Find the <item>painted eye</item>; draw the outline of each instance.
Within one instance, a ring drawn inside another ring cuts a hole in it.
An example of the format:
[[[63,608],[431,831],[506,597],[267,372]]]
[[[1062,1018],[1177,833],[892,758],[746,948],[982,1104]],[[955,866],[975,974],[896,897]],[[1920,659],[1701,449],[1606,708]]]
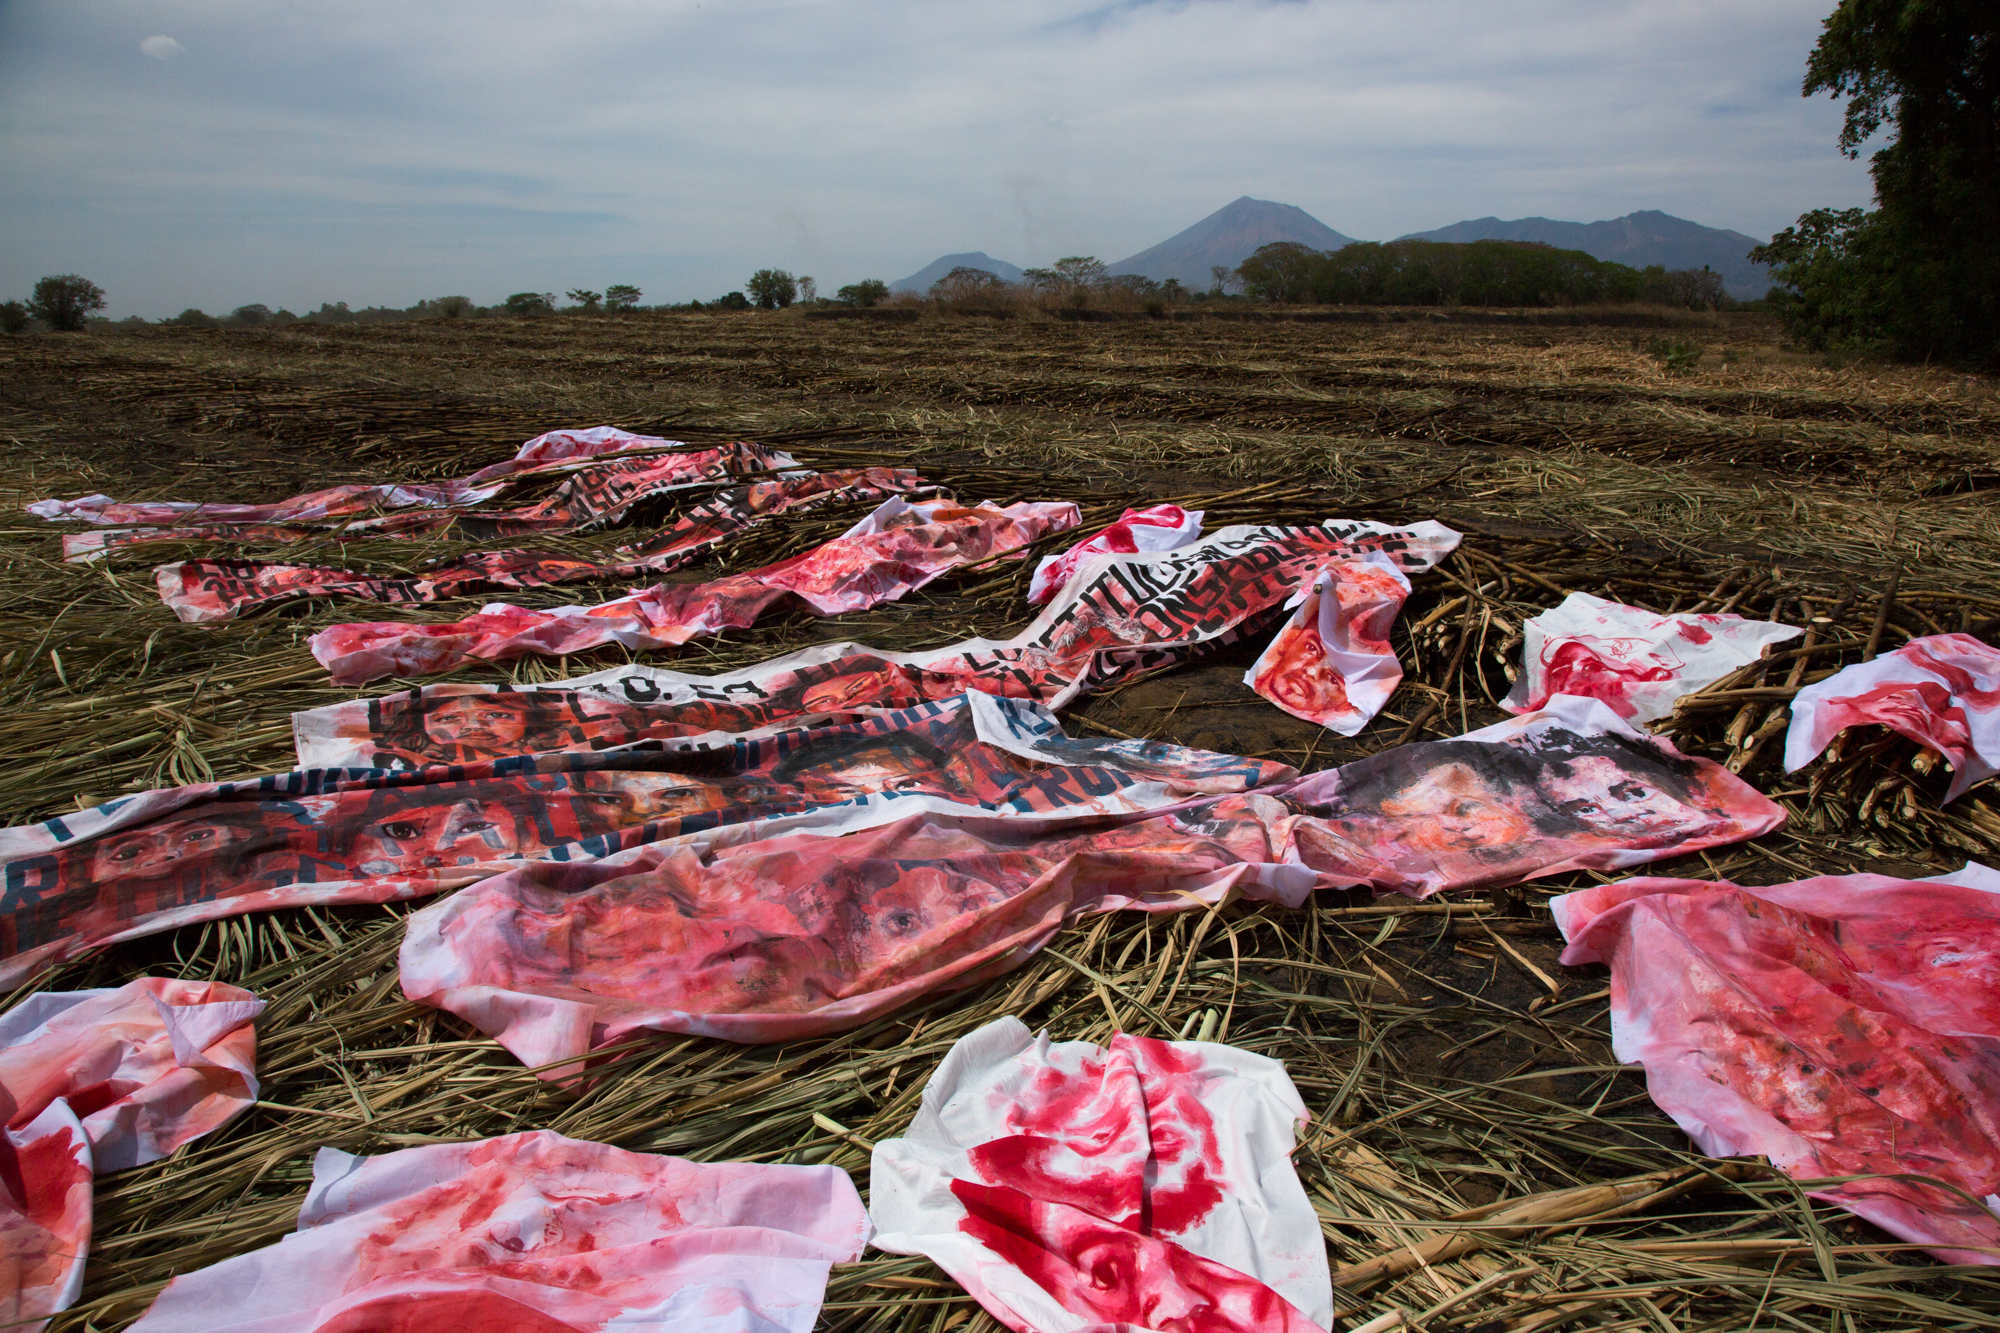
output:
[[[213,839],[215,835],[215,831],[211,829],[200,828],[187,831],[183,836],[183,843],[197,843]]]
[[[392,839],[400,841],[413,839],[419,836],[420,830],[414,823],[399,821],[388,823],[382,826],[382,831]]]
[[[131,861],[137,859],[141,854],[142,849],[136,845],[127,845],[117,849],[110,854],[110,859],[117,861]]]
[[[495,824],[490,821],[472,821],[463,826],[462,832],[478,832],[494,828]]]

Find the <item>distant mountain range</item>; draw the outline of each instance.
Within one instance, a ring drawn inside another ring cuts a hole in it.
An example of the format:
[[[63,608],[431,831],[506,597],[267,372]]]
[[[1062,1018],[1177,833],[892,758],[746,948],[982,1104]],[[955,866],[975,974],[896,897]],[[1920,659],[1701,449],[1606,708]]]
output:
[[[1137,274],[1160,281],[1175,278],[1192,291],[1207,290],[1211,284],[1211,268],[1217,264],[1233,269],[1263,245],[1281,241],[1296,242],[1317,250],[1337,249],[1353,242],[1298,207],[1244,196],[1159,244],[1108,266],[1110,275]]]
[[[994,259],[983,252],[968,252],[943,256],[912,275],[889,284],[891,291],[925,293],[931,285],[957,267],[967,267],[984,270],[1010,282],[1020,282],[1024,271],[1019,267],[1004,261]]]
[[[1737,231],[1711,228],[1655,210],[1645,210],[1616,219],[1585,224],[1535,217],[1506,221],[1493,217],[1461,222],[1440,229],[1400,238],[1452,242],[1492,239],[1539,242],[1560,248],[1580,250],[1600,259],[1642,268],[1656,263],[1670,269],[1710,267],[1720,274],[1729,293],[1739,299],[1755,299],[1765,294],[1771,284],[1767,266],[1750,262],[1746,253],[1761,242]]]
[[[1658,263],[1669,269],[1710,267],[1720,274],[1732,297],[1755,300],[1770,287],[1769,270],[1746,259],[1748,250],[1760,242],[1739,232],[1708,227],[1655,210],[1645,210],[1616,219],[1585,224],[1536,217],[1509,221],[1487,217],[1401,238],[1453,242],[1493,239],[1539,242],[1639,268]],[[1265,244],[1290,240],[1320,250],[1337,249],[1354,242],[1297,207],[1244,196],[1163,242],[1108,266],[1110,274],[1139,274],[1161,281],[1174,277],[1191,290],[1207,290],[1215,264],[1233,268]],[[947,255],[891,286],[891,290],[922,292],[956,266],[981,268],[1011,282],[1021,279],[1023,269],[980,252]]]

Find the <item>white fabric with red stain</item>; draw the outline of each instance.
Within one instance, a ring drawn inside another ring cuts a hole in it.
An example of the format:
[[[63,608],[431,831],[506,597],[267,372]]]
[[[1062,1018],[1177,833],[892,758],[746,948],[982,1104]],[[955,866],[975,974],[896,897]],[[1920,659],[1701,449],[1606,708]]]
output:
[[[1800,636],[1802,629],[1770,621],[1753,621],[1735,615],[1685,612],[1662,614],[1577,592],[1557,606],[1525,621],[1523,627],[1523,672],[1501,706],[1520,714],[1544,707],[1554,695],[1598,698],[1626,719],[1640,725],[1671,714],[1676,701],[1757,660],[1768,646]]]
[[[830,1267],[859,1259],[869,1233],[868,1218],[848,1174],[834,1167],[701,1163],[626,1151],[540,1130],[472,1143],[433,1145],[367,1158],[321,1148],[297,1230],[276,1244],[173,1279],[131,1333],[657,1333],[809,1333],[820,1311]]]
[[[1349,737],[1361,731],[1383,708],[1402,678],[1401,666],[1387,637],[1411,589],[1410,582],[1391,557],[1377,551],[1328,566],[1290,604],[1295,611],[1243,678],[1247,685],[1288,713]]]
[[[92,1156],[88,1139],[67,1103],[57,1098],[24,1125],[0,1128],[0,1327],[34,1333],[44,1327],[47,1317],[71,1306],[80,1292],[92,1225]]]
[[[1870,662],[1848,666],[1833,676],[1802,689],[1794,699],[1784,758],[1786,771],[1795,771],[1815,759],[1842,730],[1857,725],[1878,724],[1941,753],[1955,774],[1944,798],[1949,802],[2000,770],[2000,651],[1965,633],[1917,638]]]
[[[1705,1152],[1716,1156],[1763,1155],[1793,1178],[1865,1177],[1810,1191],[1953,1263],[2000,1264],[2000,961],[2000,873],[1972,864],[1953,874],[1917,882],[1861,873],[1760,887],[1668,878],[1637,878],[1559,896],[1551,905],[1568,942],[1563,964],[1609,964],[1613,1043],[1618,1059],[1644,1064],[1649,1094]],[[1949,1188],[1895,1176],[1934,1177]]]
[[[472,659],[504,660],[529,654],[563,655],[615,643],[630,648],[657,648],[752,624],[765,609],[791,595],[822,616],[866,609],[920,588],[948,570],[1015,551],[1046,533],[1074,526],[1080,515],[1075,504],[1038,502],[967,507],[946,500],[909,503],[894,497],[850,533],[774,565],[701,583],[665,583],[593,606],[567,606],[543,611],[497,602],[460,621],[446,624],[395,622],[336,624],[313,636],[309,646],[337,683],[359,683],[387,675],[433,674]]]
[[[1071,1333],[1112,1328],[1177,1333],[1314,1333],[1332,1322],[1332,1287],[1320,1224],[1289,1159],[1307,1110],[1280,1063],[1227,1046],[1116,1035],[1107,1049],[1085,1042],[1054,1043],[1007,1016],[958,1041],[930,1081],[907,1136],[876,1145],[870,1181],[877,1249],[929,1257],[966,1288],[994,1318],[1023,1333]]]
[[[264,1005],[248,992],[224,983],[142,978],[121,988],[32,994],[0,1018],[0,1111],[5,1113],[5,1141],[0,1146],[0,1255],[0,1325],[66,1309],[79,1290],[92,1224],[90,1177],[154,1161],[226,1122],[255,1101],[255,1018]]]
[[[1032,575],[1028,598],[1030,605],[1041,606],[1052,600],[1083,562],[1093,555],[1110,553],[1123,554],[1174,551],[1200,538],[1205,511],[1189,511],[1172,504],[1160,504],[1144,508],[1126,509],[1118,520],[1094,536],[1061,553],[1043,558]]]

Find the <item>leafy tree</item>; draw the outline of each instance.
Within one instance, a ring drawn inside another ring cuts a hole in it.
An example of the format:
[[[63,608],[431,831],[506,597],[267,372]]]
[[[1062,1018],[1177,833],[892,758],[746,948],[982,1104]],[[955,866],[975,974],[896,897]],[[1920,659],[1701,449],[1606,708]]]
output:
[[[1315,261],[1321,257],[1321,253],[1297,242],[1274,242],[1261,247],[1238,268],[1237,275],[1250,297],[1274,302],[1299,303],[1312,298]]]
[[[566,296],[586,313],[597,313],[603,300],[603,293],[585,289],[573,289],[566,292]]]
[[[716,299],[710,303],[711,308],[715,308],[731,310],[746,310],[752,308],[752,304],[742,291],[732,291]]]
[[[26,306],[21,301],[9,300],[0,304],[0,331],[12,336],[23,332],[31,318]]]
[[[79,275],[67,274],[44,277],[37,282],[26,308],[29,314],[58,331],[77,331],[83,329],[86,316],[106,306],[106,296],[101,288]]]
[[[452,295],[438,298],[426,303],[430,312],[443,319],[460,319],[468,317],[476,308],[470,298],[463,295]]]
[[[1168,304],[1175,304],[1185,301],[1189,294],[1178,278],[1170,277],[1163,282],[1160,287],[1160,295]]]
[[[1802,93],[1848,98],[1840,148],[1852,159],[1877,132],[1888,129],[1891,141],[1871,157],[1877,210],[1813,210],[1750,256],[1773,265],[1782,316],[1791,335],[1809,347],[1875,347],[1904,356],[2000,363],[2000,9],[1985,0],[1839,0],[1809,58]]]
[[[509,295],[503,302],[503,309],[511,316],[533,317],[551,314],[554,310],[554,295],[549,293],[522,292]]]
[[[765,309],[785,308],[794,302],[797,296],[796,281],[790,273],[783,270],[759,269],[746,283],[746,290],[751,300],[759,307]]]
[[[219,326],[219,321],[197,308],[190,307],[183,310],[179,315],[165,321],[167,324],[185,327],[208,328],[215,328]]]
[[[229,317],[229,322],[240,327],[258,327],[269,323],[272,313],[268,307],[260,303],[246,305],[236,308]]]
[[[874,306],[887,297],[889,288],[883,281],[873,278],[840,287],[836,294],[838,300],[849,305],[866,308]]]
[[[1011,286],[988,270],[967,266],[957,266],[933,283],[929,290],[929,297],[941,306],[961,311],[980,310],[1002,310],[1006,305]]]
[[[640,288],[627,284],[614,284],[607,287],[603,298],[607,307],[614,312],[628,312],[636,306],[642,295]]]
[[[796,279],[797,285],[797,299],[802,304],[813,304],[817,299],[817,286],[816,281],[811,275],[801,275]]]
[[[354,315],[345,301],[337,303],[323,303],[319,309],[305,317],[307,321],[317,323],[345,323],[353,321]]]

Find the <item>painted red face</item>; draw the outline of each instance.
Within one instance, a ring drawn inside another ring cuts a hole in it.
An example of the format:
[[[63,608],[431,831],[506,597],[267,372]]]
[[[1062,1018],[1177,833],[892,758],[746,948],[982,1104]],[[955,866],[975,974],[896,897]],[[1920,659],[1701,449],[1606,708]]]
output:
[[[522,710],[517,704],[489,695],[465,695],[448,699],[427,710],[424,720],[426,734],[434,742],[467,750],[504,754],[515,753],[527,729]]]
[[[1383,817],[1400,822],[1395,839],[1413,850],[1435,854],[1514,847],[1536,836],[1533,823],[1523,812],[1510,805],[1469,765],[1449,762],[1429,770],[1380,804]]]
[[[100,882],[119,879],[157,879],[174,875],[188,863],[206,859],[229,848],[259,838],[259,831],[221,823],[193,819],[143,827],[111,835],[100,841],[91,855],[91,878]]]
[[[844,675],[808,686],[801,694],[801,708],[808,713],[837,713],[860,707],[897,707],[915,701],[893,670],[881,670]]]
[[[1311,716],[1322,716],[1348,710],[1349,704],[1343,679],[1328,666],[1325,646],[1313,624],[1289,626],[1281,632],[1263,673],[1259,675],[1254,687],[1288,710]]]
[[[417,807],[394,813],[368,826],[357,839],[355,859],[361,869],[370,873],[390,873],[395,869],[471,865],[505,856],[520,849],[516,822],[509,812],[468,800],[449,805]]]

